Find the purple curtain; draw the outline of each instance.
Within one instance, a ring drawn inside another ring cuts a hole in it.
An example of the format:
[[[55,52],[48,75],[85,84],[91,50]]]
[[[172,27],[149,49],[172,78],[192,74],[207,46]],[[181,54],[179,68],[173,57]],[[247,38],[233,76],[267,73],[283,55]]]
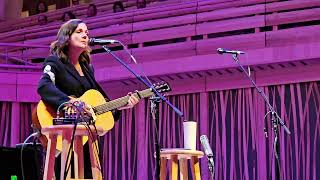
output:
[[[209,107],[209,123],[210,127],[208,133],[215,153],[216,171],[216,179],[276,179],[275,168],[276,161],[274,155],[273,147],[274,137],[270,115],[264,122],[264,115],[268,110],[263,100],[254,89],[239,89],[235,90],[230,90],[210,92]],[[314,82],[309,83],[305,83],[285,85],[270,86],[263,89],[269,97],[270,101],[286,124],[291,131],[292,135],[287,135],[284,131],[280,126],[280,151],[281,179],[320,179],[320,156],[318,152],[320,149],[320,121],[319,117],[320,107],[320,93],[319,89],[320,83]],[[268,131],[268,138],[265,138],[264,131],[265,123]]]
[[[166,103],[161,103],[159,106],[159,122],[158,126],[159,130],[159,143],[162,148],[183,148],[183,120],[191,120],[199,122],[200,112],[200,96],[198,92],[194,94],[178,95],[173,96],[169,96],[168,99],[172,104],[181,110],[184,114],[184,118],[182,120]],[[152,119],[150,111],[150,103],[146,103],[146,119],[145,117],[146,125],[145,130],[148,132],[146,137],[147,145],[147,150],[146,166],[148,180],[154,178],[155,168],[155,156],[154,158],[155,146],[154,144],[155,140],[155,123]],[[199,131],[196,132],[198,133],[197,137],[199,137]],[[199,149],[199,143],[196,148]]]
[[[184,119],[180,119],[166,104],[160,102],[160,110],[159,135],[160,143],[163,148],[176,148],[183,147],[183,131],[182,124],[183,120],[193,120],[198,122],[198,138],[202,133],[207,135],[215,155],[215,163],[216,179],[276,179],[275,166],[276,161],[274,157],[273,144],[274,135],[269,115],[264,122],[264,115],[268,110],[263,100],[254,89],[250,88],[241,89],[216,91],[207,93],[207,104],[202,102],[204,93],[199,93],[169,96],[168,99],[185,114]],[[281,179],[320,179],[320,152],[320,82],[303,83],[262,87],[272,104],[291,131],[291,135],[287,135],[280,126],[279,145],[281,172]],[[145,100],[140,102],[138,106],[133,109],[123,111],[121,119],[116,123],[114,128],[104,136],[104,158],[103,162],[105,179],[152,179],[154,175],[154,151],[155,123],[151,120],[149,102]],[[0,142],[2,146],[13,146],[17,143],[21,143],[32,131],[31,126],[31,110],[34,104],[30,103],[0,102]],[[201,158],[201,170],[203,179],[210,179],[206,165],[207,159]],[[265,138],[264,130],[267,126],[268,138]],[[197,149],[202,149],[198,142]]]
[[[9,102],[0,102],[0,110],[1,108],[0,115],[0,142],[1,146],[10,146],[11,136],[10,138],[11,124],[11,108],[12,104]]]
[[[36,105],[33,103],[29,103],[7,102],[0,102],[0,110],[1,108],[0,115],[0,145],[3,146],[9,146],[13,147],[18,143],[22,143],[33,131],[31,127],[31,116],[32,108]]]
[[[103,156],[104,174],[104,179],[114,179],[123,180],[132,179],[136,179],[137,173],[137,140],[138,142],[137,136],[135,116],[135,109],[130,109],[126,110],[123,110],[119,121],[115,123],[114,128],[105,135],[104,140]]]
[[[226,90],[208,92],[207,96],[208,106],[201,101],[200,93],[170,96],[167,98],[185,114],[185,119],[180,119],[167,105],[160,103],[159,139],[162,148],[172,148],[183,147],[183,133],[182,124],[183,120],[194,120],[198,122],[198,138],[202,133],[207,135],[215,155],[215,165],[216,179],[276,179],[275,166],[276,161],[273,149],[274,135],[270,116],[263,117],[269,111],[263,100],[253,88]],[[320,97],[319,82],[304,83],[270,86],[262,88],[275,108],[290,130],[292,135],[287,135],[280,126],[279,147],[281,171],[280,175],[282,179],[320,179],[320,153],[320,126]],[[153,179],[155,167],[154,151],[155,123],[151,120],[149,102],[145,101],[142,104],[144,110],[137,108],[125,111],[116,126],[105,136],[105,157],[104,161],[105,169],[105,179]],[[206,158],[201,158],[201,173],[203,179],[210,179],[208,171]],[[200,119],[202,113],[207,113],[207,119]],[[264,128],[266,126],[268,138],[265,137]],[[198,142],[197,149],[202,149]]]
[[[105,135],[104,156],[104,173],[105,179],[120,179],[124,180],[133,179],[151,179],[154,177],[155,161],[154,155],[155,149],[154,144],[155,132],[154,134],[155,124],[150,116],[150,104],[148,101],[139,102],[144,111],[140,118],[136,118],[138,110],[138,108],[123,111],[121,118],[115,125],[115,127]],[[160,143],[163,148],[179,148],[183,147],[183,134],[182,123],[184,119],[179,119],[178,116],[166,105],[161,102],[159,107],[160,113],[159,131]],[[181,95],[167,97],[172,103],[183,111],[185,115],[185,120],[190,120],[199,121],[199,106],[200,102],[199,97],[199,93],[195,94]],[[143,121],[142,123],[138,121]]]
[[[20,109],[20,117],[19,115],[20,121],[20,133],[17,134],[20,134],[19,142],[23,142],[32,132],[33,134],[33,130],[31,126],[32,122],[32,111],[35,106],[35,104],[33,103],[19,103]]]

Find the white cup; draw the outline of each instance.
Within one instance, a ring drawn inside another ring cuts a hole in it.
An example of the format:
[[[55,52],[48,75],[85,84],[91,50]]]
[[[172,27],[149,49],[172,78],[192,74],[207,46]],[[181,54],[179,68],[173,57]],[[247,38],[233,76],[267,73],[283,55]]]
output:
[[[184,123],[183,121],[184,135],[184,149],[196,150],[196,142],[197,126],[197,122],[193,121],[185,121]]]

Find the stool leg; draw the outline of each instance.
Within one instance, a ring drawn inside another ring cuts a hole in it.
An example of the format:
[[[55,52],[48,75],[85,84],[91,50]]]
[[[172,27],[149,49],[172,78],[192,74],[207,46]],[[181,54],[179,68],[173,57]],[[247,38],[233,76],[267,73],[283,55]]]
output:
[[[61,160],[61,164],[60,179],[63,180],[64,178],[64,174],[66,169],[65,168],[66,164],[69,165],[70,163],[71,158],[70,157],[67,163],[67,157],[68,153],[71,143],[71,134],[68,132],[63,132],[62,139],[62,145]],[[69,170],[67,175],[67,179],[70,178],[71,174],[71,170]]]
[[[191,159],[192,164],[191,168],[192,166],[193,175],[193,179],[200,180],[201,180],[200,169],[199,161],[198,157],[194,156],[192,156]]]
[[[167,160],[164,156],[163,158],[162,156],[161,160],[160,164],[161,162],[160,173],[160,180],[165,180],[166,178],[166,164]]]
[[[180,180],[188,180],[188,174],[187,163],[187,159],[183,158],[179,160],[180,168]]]
[[[76,180],[78,178],[83,179],[84,177],[84,167],[83,150],[82,136],[77,136],[75,137],[74,146],[74,162],[75,172],[75,176]]]
[[[92,172],[93,179],[97,180],[101,180],[102,179],[102,175],[100,169],[102,167],[99,167],[99,152],[98,148],[97,150],[98,146],[96,138],[93,143],[92,138],[89,137],[88,139],[89,145],[90,156]]]
[[[52,180],[54,171],[55,157],[55,153],[57,141],[57,136],[55,135],[49,135],[49,139],[48,140],[46,156],[45,163],[45,167],[43,180]]]
[[[177,180],[178,178],[178,156],[176,155],[172,155],[171,158],[171,180]]]

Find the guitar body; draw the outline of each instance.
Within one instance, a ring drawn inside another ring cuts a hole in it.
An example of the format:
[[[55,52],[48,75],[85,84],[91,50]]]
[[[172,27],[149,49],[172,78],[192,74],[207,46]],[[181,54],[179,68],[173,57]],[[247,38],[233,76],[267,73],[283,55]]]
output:
[[[40,130],[43,128],[53,125],[53,120],[56,116],[56,110],[53,109],[42,101],[40,101],[37,106],[36,112],[36,116],[34,112],[33,115],[32,119],[34,127]],[[107,103],[106,102],[103,96],[99,91],[95,90],[88,90],[79,98],[78,99],[93,107],[100,105]],[[95,125],[103,129],[104,133],[98,135],[103,135],[108,131],[113,128],[114,124],[114,119],[111,111],[99,115],[97,113],[96,116],[96,120]],[[57,149],[61,151],[62,147],[62,138],[58,136],[57,143]],[[47,139],[43,136],[40,137],[40,142],[42,143],[45,148],[46,146]],[[88,138],[84,136],[83,143],[85,143],[86,142]]]

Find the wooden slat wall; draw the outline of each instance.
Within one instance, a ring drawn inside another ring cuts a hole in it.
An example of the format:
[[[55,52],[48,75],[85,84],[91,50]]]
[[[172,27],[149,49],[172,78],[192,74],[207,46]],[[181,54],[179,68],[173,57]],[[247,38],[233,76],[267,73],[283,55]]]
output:
[[[279,2],[275,0],[267,0],[268,4],[265,5],[265,0],[208,0],[203,1],[179,2],[175,4],[148,7],[144,9],[132,10],[114,14],[107,13],[91,18],[85,19],[88,25],[92,37],[103,38],[118,39],[127,45],[135,44],[138,48],[130,49],[141,61],[154,60],[159,60],[169,58],[176,58],[194,55],[213,54],[216,47],[224,47],[246,49],[252,49],[264,47],[306,42],[318,42],[319,25],[292,28],[278,30],[279,25],[320,20],[320,0],[295,0]],[[37,26],[23,30],[19,30],[0,34],[0,41],[7,42],[21,42],[29,44],[37,44],[48,45],[54,40],[59,24],[54,24],[42,27]],[[24,50],[24,55],[34,57],[44,57],[48,54],[47,50],[37,48],[33,49]],[[186,38],[178,43],[165,44],[150,46],[150,42],[168,40],[177,38]],[[96,61],[103,61],[103,54],[94,54]],[[271,26],[270,30],[264,33],[261,29],[267,26]],[[11,52],[14,56],[22,53],[16,52]],[[124,53],[124,51],[119,51],[118,54]],[[238,31],[233,35],[230,34],[235,31]],[[193,41],[194,37],[200,38]],[[244,32],[249,29],[251,32]],[[107,66],[110,63],[104,62]],[[223,38],[221,33],[225,33]]]

